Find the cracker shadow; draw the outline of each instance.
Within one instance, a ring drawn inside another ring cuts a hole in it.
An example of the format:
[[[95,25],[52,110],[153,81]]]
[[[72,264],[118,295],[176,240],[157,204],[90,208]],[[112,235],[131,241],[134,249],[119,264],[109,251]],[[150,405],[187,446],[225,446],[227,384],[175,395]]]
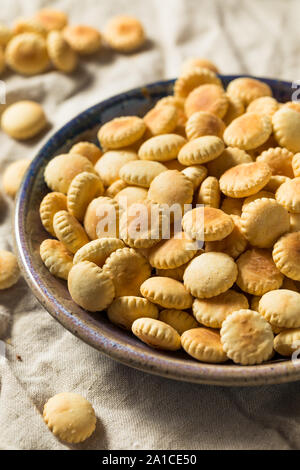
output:
[[[96,428],[93,434],[85,441],[81,443],[77,444],[68,445],[70,450],[108,450],[108,442],[106,432],[103,424],[100,418],[97,416]]]
[[[156,44],[155,41],[149,38],[148,37],[141,47],[131,52],[125,52],[121,53],[121,55],[129,57],[139,54],[143,53],[148,52],[155,48]]]
[[[95,63],[103,65],[109,65],[113,63],[116,59],[118,54],[108,46],[104,44],[99,51],[95,53],[90,55],[80,56],[80,60],[84,63]]]

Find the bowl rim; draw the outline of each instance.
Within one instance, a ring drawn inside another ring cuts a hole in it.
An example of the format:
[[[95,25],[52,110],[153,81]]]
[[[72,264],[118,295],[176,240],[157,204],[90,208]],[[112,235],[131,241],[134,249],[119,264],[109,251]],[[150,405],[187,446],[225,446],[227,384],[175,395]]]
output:
[[[51,149],[52,145],[56,146],[55,141],[66,137],[77,124],[78,120],[86,117],[101,107],[105,108],[126,97],[141,95],[146,88],[149,92],[160,86],[166,87],[173,85],[174,79],[156,82],[121,93],[98,103],[81,112],[52,135],[42,147],[32,161],[26,174],[17,196],[13,221],[15,249],[24,278],[38,300],[47,311],[68,330],[88,344],[117,361],[133,368],[157,375],[177,380],[196,383],[224,386],[249,386],[281,383],[300,380],[300,361],[283,360],[279,362],[250,366],[208,364],[195,361],[189,361],[167,356],[162,352],[145,349],[142,344],[132,345],[123,340],[117,342],[113,334],[102,334],[101,328],[86,324],[68,311],[59,301],[50,294],[44,285],[39,274],[34,268],[31,261],[31,255],[26,245],[25,220],[25,209],[26,199],[30,191],[35,172],[42,164],[45,154]],[[282,85],[292,87],[292,82],[252,76],[246,75],[218,75],[222,80],[232,80],[236,78],[247,77],[255,78],[274,86]]]

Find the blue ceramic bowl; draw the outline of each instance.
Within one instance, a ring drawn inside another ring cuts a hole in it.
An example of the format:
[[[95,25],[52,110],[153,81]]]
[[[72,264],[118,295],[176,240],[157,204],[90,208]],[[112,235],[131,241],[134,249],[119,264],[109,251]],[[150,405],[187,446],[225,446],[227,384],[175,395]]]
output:
[[[39,214],[39,204],[48,191],[43,178],[45,166],[56,155],[67,152],[73,144],[84,139],[96,142],[96,134],[99,126],[115,117],[123,115],[137,115],[142,116],[161,98],[172,93],[174,81],[166,81],[153,84],[121,94],[96,105],[83,112],[73,119],[55,134],[40,151],[33,161],[26,175],[16,201],[15,218],[15,238],[16,248],[23,273],[34,294],[47,311],[67,329],[90,345],[114,359],[132,367],[151,373],[183,381],[220,385],[259,385],[292,381],[300,379],[300,364],[294,364],[289,360],[277,360],[262,365],[245,367],[232,364],[216,365],[197,362],[183,352],[169,353],[151,349],[127,332],[120,329],[109,322],[104,313],[92,314],[83,310],[71,300],[66,283],[53,277],[42,263],[39,254],[39,247],[44,238],[50,238],[41,225]],[[261,79],[271,86],[276,99],[282,102],[291,100],[292,89],[291,83],[267,79]],[[225,86],[237,76],[220,76]]]

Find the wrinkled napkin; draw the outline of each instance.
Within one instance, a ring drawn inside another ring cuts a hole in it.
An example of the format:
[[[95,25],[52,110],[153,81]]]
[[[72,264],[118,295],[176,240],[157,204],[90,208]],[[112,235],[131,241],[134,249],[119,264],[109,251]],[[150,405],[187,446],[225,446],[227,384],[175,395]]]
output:
[[[101,354],[73,336],[52,318],[38,303],[22,278],[16,286],[0,293],[0,339],[8,341],[0,343],[0,449],[241,449],[300,449],[300,406],[297,400],[300,383],[252,388],[222,388],[181,383],[146,374],[119,364]],[[140,18],[145,26],[149,39],[141,53],[124,56],[104,50],[95,57],[82,60],[77,72],[69,77],[53,70],[40,76],[26,78],[7,72],[2,78],[7,86],[7,102],[23,99],[34,99],[43,104],[52,126],[47,134],[28,143],[19,143],[0,133],[0,163],[2,172],[7,163],[19,158],[32,157],[51,134],[79,112],[101,100],[131,88],[157,80],[176,77],[183,59],[192,56],[203,56],[215,61],[224,74],[244,73],[293,80],[300,79],[299,60],[300,51],[299,32],[300,1],[294,0],[101,0],[20,1],[14,0],[1,0],[1,20],[11,22],[16,16],[29,16],[39,8],[46,5],[60,8],[68,12],[73,23],[85,23],[101,28],[112,15],[123,13],[132,14]],[[70,446],[57,440],[48,429],[42,419],[42,407],[49,397],[63,391],[73,391],[82,394],[93,404],[98,418],[96,432],[83,444]],[[11,223],[12,203],[3,196],[0,201],[0,248],[12,249]]]

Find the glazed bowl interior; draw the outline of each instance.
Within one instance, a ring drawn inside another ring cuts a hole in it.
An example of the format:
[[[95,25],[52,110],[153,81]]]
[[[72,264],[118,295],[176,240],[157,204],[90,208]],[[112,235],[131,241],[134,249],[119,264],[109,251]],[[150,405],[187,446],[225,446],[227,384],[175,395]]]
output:
[[[73,302],[68,292],[66,282],[53,277],[43,264],[39,255],[39,248],[42,241],[49,237],[40,222],[39,209],[40,202],[49,191],[44,181],[43,174],[46,165],[54,156],[68,152],[73,144],[82,140],[97,142],[96,135],[100,126],[115,117],[123,115],[135,115],[142,116],[155,105],[157,100],[173,92],[173,80],[153,84],[124,93],[98,104],[80,114],[69,122],[50,139],[34,159],[26,175],[16,201],[15,218],[15,244],[23,274],[36,297],[49,313],[67,329],[93,347],[126,365],[151,373],[183,381],[220,385],[259,385],[292,381],[300,379],[300,364],[289,360],[277,359],[263,365],[244,367],[229,362],[223,365],[207,364],[197,362],[183,352],[169,353],[151,349],[128,332],[120,329],[108,321],[105,313],[92,314],[82,309]],[[281,102],[290,101],[293,90],[291,83],[265,79],[261,79],[271,86],[275,98]],[[238,76],[221,76],[224,86]]]

